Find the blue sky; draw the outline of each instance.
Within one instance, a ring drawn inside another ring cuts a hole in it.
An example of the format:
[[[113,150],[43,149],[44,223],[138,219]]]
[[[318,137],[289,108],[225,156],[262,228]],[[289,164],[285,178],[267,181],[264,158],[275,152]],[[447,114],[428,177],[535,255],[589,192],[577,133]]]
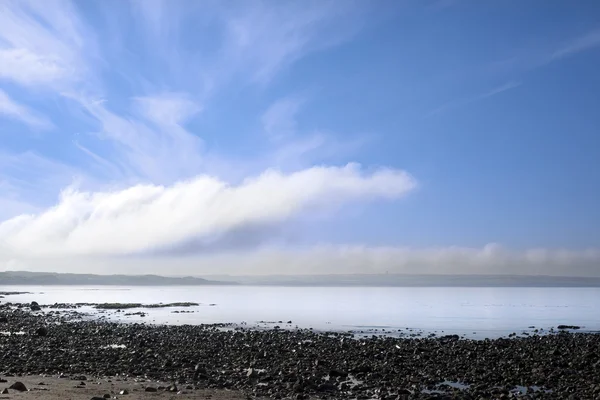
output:
[[[475,265],[475,271],[513,272],[525,265],[531,273],[600,275],[600,212],[599,133],[600,109],[600,4],[582,0],[576,6],[561,1],[279,1],[50,1],[3,1],[0,5],[0,268],[38,268],[40,259],[58,260],[52,267],[83,256],[94,271],[108,271],[116,258],[138,259],[131,271],[156,269],[165,258],[178,261],[178,272],[283,272],[278,265],[291,265],[285,272],[361,272],[426,270],[431,272],[466,271],[464,264]],[[241,267],[239,257],[254,260]]]

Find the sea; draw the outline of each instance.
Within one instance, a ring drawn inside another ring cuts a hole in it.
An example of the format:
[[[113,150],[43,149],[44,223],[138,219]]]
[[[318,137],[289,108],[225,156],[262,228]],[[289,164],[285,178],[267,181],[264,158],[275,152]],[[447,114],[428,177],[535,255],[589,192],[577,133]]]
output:
[[[581,326],[580,332],[600,332],[600,288],[428,287],[290,287],[268,286],[148,286],[119,287],[111,286],[0,286],[0,291],[17,291],[30,293],[5,297],[2,302],[24,303],[35,301],[41,304],[70,303],[139,303],[148,304],[186,302],[200,303],[200,306],[144,309],[130,309],[120,312],[100,312],[91,307],[82,307],[80,311],[88,314],[87,318],[103,317],[115,321],[156,324],[202,324],[227,323],[260,329],[269,329],[277,326],[282,329],[311,328],[317,331],[336,331],[353,332],[360,335],[390,335],[394,336],[458,334],[465,337],[478,339],[504,337],[514,333],[519,336],[548,331],[562,324]],[[133,315],[141,310],[146,316]]]

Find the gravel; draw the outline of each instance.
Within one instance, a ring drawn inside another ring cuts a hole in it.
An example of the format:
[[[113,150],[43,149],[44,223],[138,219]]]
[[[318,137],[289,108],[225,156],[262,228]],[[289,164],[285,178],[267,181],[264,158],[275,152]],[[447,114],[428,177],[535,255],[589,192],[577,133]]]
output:
[[[81,375],[101,377],[126,376],[173,382],[171,387],[157,389],[178,392],[186,387],[241,390],[251,397],[281,398],[376,399],[418,399],[459,397],[466,399],[494,398],[569,399],[600,398],[600,334],[561,332],[553,334],[486,340],[461,339],[457,336],[402,338],[381,336],[366,338],[338,332],[319,333],[308,330],[255,330],[224,325],[189,325],[177,326],[115,323],[77,318],[76,311],[47,313],[33,312],[27,308],[0,304],[0,332],[21,333],[0,335],[0,375],[13,376],[32,374],[60,374],[77,377]]]

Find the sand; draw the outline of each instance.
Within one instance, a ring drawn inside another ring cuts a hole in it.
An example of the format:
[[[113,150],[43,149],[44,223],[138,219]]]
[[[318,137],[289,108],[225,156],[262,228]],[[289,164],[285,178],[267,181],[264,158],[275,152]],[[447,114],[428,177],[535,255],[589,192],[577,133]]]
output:
[[[235,400],[240,400],[248,398],[239,392],[224,390],[196,389],[185,389],[186,384],[179,387],[179,394],[162,390],[153,393],[144,391],[147,386],[156,388],[160,386],[168,387],[170,383],[146,381],[142,379],[132,379],[106,378],[94,379],[90,376],[83,386],[79,384],[83,381],[53,376],[30,375],[32,376],[12,377],[1,376],[0,378],[8,382],[0,382],[0,392],[8,387],[9,394],[0,394],[0,400],[31,400],[35,399],[44,400],[55,400],[82,399],[89,400],[96,396],[102,398],[105,394],[109,394],[111,399],[126,399],[130,400],[145,399],[175,399],[179,400],[190,399]],[[21,392],[9,388],[14,382],[23,382],[29,391]],[[120,394],[122,390],[127,390],[128,394]]]

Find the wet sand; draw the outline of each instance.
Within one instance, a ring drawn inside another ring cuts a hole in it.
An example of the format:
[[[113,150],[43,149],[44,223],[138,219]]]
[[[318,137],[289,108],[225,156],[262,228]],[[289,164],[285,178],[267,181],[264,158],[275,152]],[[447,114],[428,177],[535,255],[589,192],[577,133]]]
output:
[[[172,385],[166,382],[154,382],[143,379],[125,378],[96,378],[85,376],[85,381],[71,377],[64,377],[40,375],[30,375],[32,376],[10,377],[2,376],[0,379],[8,382],[0,382],[0,392],[17,382],[23,383],[28,390],[20,391],[13,389],[8,389],[9,394],[0,394],[0,399],[13,400],[42,400],[91,399],[95,397],[101,398],[138,400],[143,399],[183,399],[242,400],[247,398],[241,393],[236,391],[224,390],[196,389],[188,385],[179,385],[176,391],[167,391],[162,388]],[[155,388],[157,392],[147,392],[145,388]]]

